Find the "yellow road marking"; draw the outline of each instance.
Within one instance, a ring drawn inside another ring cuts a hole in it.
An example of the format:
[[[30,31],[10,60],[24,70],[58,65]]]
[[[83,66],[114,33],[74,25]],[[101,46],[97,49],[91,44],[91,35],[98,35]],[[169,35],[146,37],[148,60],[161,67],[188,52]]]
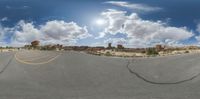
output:
[[[39,65],[48,63],[54,60],[59,56],[61,55],[59,54],[56,56],[46,61],[37,63],[33,63],[25,61],[22,60],[17,57],[17,52],[15,55],[15,59],[20,62],[25,64],[34,65]]]
[[[47,56],[43,56],[38,58],[38,56],[36,57],[31,58],[33,59],[26,60],[22,60],[27,62],[28,60],[28,62],[40,59],[45,58],[51,56],[51,55],[45,55]],[[52,55],[52,56],[53,56],[54,55]]]
[[[40,56],[41,54],[40,55],[41,52],[38,53],[39,52],[35,52],[29,51],[32,53],[36,53],[36,54],[26,57],[24,58],[32,58]],[[26,53],[22,53],[22,55],[19,55],[23,57],[26,56]],[[19,53],[20,53],[20,52],[19,51]]]

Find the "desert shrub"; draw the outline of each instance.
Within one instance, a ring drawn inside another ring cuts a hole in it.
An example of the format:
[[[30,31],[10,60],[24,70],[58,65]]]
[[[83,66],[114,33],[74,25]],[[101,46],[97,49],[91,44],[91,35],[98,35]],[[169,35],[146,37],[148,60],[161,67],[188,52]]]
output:
[[[148,48],[146,52],[147,55],[158,55],[158,53],[155,48]]]
[[[140,52],[143,53],[145,53],[145,51]]]
[[[106,56],[110,56],[113,55],[109,52],[106,52],[105,55]]]
[[[189,51],[185,51],[185,53],[189,53]]]

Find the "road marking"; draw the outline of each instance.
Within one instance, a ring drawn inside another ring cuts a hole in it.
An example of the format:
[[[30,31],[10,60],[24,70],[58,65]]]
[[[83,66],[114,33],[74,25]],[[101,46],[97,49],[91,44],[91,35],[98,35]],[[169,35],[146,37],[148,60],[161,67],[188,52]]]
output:
[[[28,62],[20,59],[17,57],[17,52],[15,55],[15,58],[18,62],[30,65],[39,65],[46,64],[54,60],[59,56],[60,56],[61,53],[60,53],[54,57],[46,61],[37,63]]]
[[[18,54],[21,53],[21,54],[17,56],[21,56],[25,58],[32,58],[36,57],[36,58],[41,55],[41,52],[30,51],[28,52],[32,54],[32,55],[31,55],[27,57],[26,55],[27,53],[26,52],[28,51],[23,52],[25,53],[20,52],[18,52]],[[33,54],[31,53],[35,53]]]
[[[51,55],[45,55],[47,56],[43,56],[38,58],[38,56],[36,57],[30,57],[32,58],[28,60],[20,59],[27,62],[29,62],[40,59],[45,58],[51,56]],[[52,55],[52,56],[53,56],[54,55]]]

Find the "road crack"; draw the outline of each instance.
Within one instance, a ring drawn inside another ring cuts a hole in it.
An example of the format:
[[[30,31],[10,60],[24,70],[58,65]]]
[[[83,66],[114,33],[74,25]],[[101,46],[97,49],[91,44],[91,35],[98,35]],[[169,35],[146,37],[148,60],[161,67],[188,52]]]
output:
[[[148,83],[153,84],[166,85],[179,84],[190,81],[196,78],[200,75],[200,73],[197,74],[187,79],[182,80],[174,82],[158,82],[147,79],[140,74],[135,71],[133,70],[135,69],[131,69],[130,66],[131,63],[130,60],[129,60],[126,66],[126,67],[129,71],[132,75],[133,74],[138,78]],[[135,62],[135,60],[131,61],[134,62]]]
[[[0,72],[1,75],[7,68],[12,61],[14,57],[14,53],[8,62],[3,68]]]

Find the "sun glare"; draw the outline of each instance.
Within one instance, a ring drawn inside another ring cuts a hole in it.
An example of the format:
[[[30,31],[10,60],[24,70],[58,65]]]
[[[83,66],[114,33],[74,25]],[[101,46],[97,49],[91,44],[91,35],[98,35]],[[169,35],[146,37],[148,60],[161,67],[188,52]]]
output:
[[[104,19],[97,19],[95,23],[100,26],[104,25],[106,23]]]

